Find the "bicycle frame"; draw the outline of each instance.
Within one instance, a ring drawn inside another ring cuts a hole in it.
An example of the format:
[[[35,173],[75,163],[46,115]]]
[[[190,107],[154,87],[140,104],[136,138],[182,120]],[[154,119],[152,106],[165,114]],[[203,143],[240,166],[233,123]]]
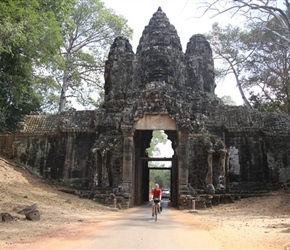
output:
[[[155,222],[157,221],[158,209],[158,202],[159,204],[160,200],[154,200],[154,208]]]

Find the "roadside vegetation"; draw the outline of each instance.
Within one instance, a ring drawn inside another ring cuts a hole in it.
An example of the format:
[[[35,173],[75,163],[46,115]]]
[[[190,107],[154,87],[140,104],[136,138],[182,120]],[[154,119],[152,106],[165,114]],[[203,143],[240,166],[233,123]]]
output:
[[[0,132],[13,132],[16,128],[16,124],[21,120],[23,116],[32,112],[45,113],[61,112],[70,109],[73,103],[82,105],[88,108],[96,107],[102,99],[102,92],[104,61],[111,45],[116,36],[123,35],[131,39],[132,31],[128,26],[125,18],[116,14],[112,9],[107,9],[101,0],[36,0],[26,1],[20,0],[8,1],[0,1]]]

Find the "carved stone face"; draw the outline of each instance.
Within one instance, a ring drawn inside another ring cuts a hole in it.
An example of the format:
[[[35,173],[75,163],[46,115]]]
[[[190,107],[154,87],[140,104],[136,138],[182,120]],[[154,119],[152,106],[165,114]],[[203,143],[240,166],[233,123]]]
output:
[[[163,49],[156,49],[154,48],[150,50],[150,54],[148,56],[148,61],[146,60],[145,62],[148,68],[147,69],[149,78],[149,82],[154,81],[164,81],[168,83],[170,83],[169,81],[170,77],[169,76],[173,77],[173,70],[171,62],[171,55]]]
[[[148,25],[143,32],[139,45],[137,49],[137,55],[140,55],[141,77],[141,81],[144,83],[148,83],[153,81],[164,82],[172,84],[175,78],[174,75],[176,71],[175,68],[178,65],[177,61],[180,56],[182,52],[180,41],[174,26],[170,24],[168,19],[165,14],[162,10],[158,10],[153,16]]]
[[[170,43],[168,36],[164,36],[168,39],[161,39],[160,37],[150,36],[149,43],[145,44],[147,45],[143,50],[141,54],[141,64],[142,74],[144,74],[143,82],[148,83],[154,81],[165,82],[173,85],[174,73],[174,65],[176,65],[175,59],[176,57],[176,50]]]

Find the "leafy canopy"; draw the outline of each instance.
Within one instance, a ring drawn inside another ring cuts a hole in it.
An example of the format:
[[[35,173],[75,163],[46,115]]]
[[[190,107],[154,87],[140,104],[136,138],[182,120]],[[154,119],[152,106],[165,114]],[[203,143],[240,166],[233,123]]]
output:
[[[204,13],[211,13],[215,16],[220,15],[229,14],[233,17],[241,18],[249,26],[243,30],[239,30],[237,37],[241,37],[242,33],[245,33],[241,42],[236,48],[240,51],[239,55],[231,54],[228,62],[234,73],[236,78],[236,82],[242,96],[247,106],[266,111],[274,111],[290,113],[289,82],[289,56],[290,34],[290,4],[289,0],[273,1],[275,0],[219,0],[209,1],[205,0],[200,2],[200,8],[204,8]],[[229,37],[228,48],[235,49],[235,43],[236,39]],[[229,31],[222,30],[222,34],[230,34]],[[242,93],[247,90],[249,99]],[[222,73],[228,74],[229,70]],[[225,65],[224,69],[229,67]],[[222,52],[226,52],[225,48]]]
[[[0,131],[15,131],[17,123],[21,120],[24,115],[34,111],[40,110],[41,96],[36,92],[35,77],[39,66],[52,60],[62,40],[60,33],[62,20],[64,19],[72,2],[71,0],[62,0],[58,1],[46,0],[33,0],[29,1],[21,0],[14,0],[12,1],[4,0],[0,2],[0,101]]]
[[[104,3],[99,0],[78,0],[70,14],[69,18],[64,22],[61,31],[63,42],[59,48],[59,60],[48,69],[50,73],[59,88],[54,90],[54,93],[59,96],[59,106],[58,111],[61,112],[69,108],[68,102],[71,100],[85,107],[87,107],[94,102],[91,93],[95,92],[97,94],[103,90],[103,81],[104,63],[109,49],[114,40],[118,36],[126,36],[130,38],[132,34],[132,30],[128,26],[125,18],[114,13],[114,11],[105,7]]]
[[[150,147],[146,149],[146,151],[149,157],[152,157],[157,156],[161,154],[160,149],[159,147],[158,149],[158,144],[163,144],[165,145],[167,141],[167,136],[163,130],[153,130],[152,137],[152,138],[150,142]]]

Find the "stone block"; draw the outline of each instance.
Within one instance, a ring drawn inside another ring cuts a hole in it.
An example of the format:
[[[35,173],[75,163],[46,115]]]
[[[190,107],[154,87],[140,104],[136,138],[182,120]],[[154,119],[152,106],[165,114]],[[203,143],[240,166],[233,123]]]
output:
[[[10,222],[14,220],[13,216],[8,213],[1,213],[1,221],[4,222]]]
[[[38,210],[34,210],[32,211],[31,211],[25,214],[26,219],[33,221],[37,221],[40,220],[40,214]]]

